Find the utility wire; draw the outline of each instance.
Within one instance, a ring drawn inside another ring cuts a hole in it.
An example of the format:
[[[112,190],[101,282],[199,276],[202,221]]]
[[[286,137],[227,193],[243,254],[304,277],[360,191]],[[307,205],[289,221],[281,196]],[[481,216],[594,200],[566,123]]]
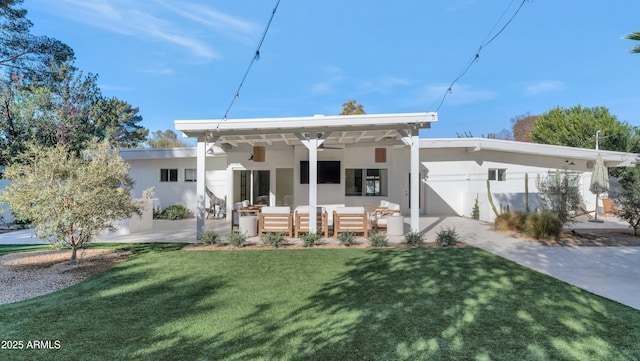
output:
[[[239,99],[240,91],[253,65],[256,61],[260,59],[260,51],[274,17],[280,2],[280,0],[277,0],[274,8],[272,12],[269,20],[261,37],[257,47],[252,58],[236,91],[233,98],[228,107],[222,119],[226,122],[228,114],[235,102]],[[219,122],[216,128],[218,128],[221,122]]]
[[[516,10],[505,24],[491,37],[492,33],[500,21],[511,7],[516,0],[512,0],[503,13],[499,18],[496,23],[490,31],[483,42],[479,47],[478,50],[459,74],[451,83],[443,95],[435,111],[438,112],[447,98],[448,94],[452,93],[454,85],[468,72],[472,65],[479,60],[481,51],[497,38],[509,25],[520,11],[526,2],[530,2],[533,0],[522,0],[522,1]]]

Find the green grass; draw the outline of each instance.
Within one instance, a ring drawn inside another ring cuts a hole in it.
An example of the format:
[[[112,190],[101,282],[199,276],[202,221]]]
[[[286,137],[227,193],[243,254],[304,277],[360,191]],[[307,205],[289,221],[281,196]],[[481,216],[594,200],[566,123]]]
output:
[[[0,256],[4,255],[4,254],[20,252],[31,251],[50,250],[55,249],[51,245],[47,244],[38,244],[36,245],[0,245]]]
[[[14,304],[0,306],[0,339],[8,340],[60,340],[60,350],[0,350],[1,360],[47,359],[52,360],[153,360],[170,359],[193,360],[604,360],[640,360],[640,311],[610,301],[477,249],[321,249],[242,251],[177,251],[178,245],[129,245],[135,256],[110,271],[53,294]]]

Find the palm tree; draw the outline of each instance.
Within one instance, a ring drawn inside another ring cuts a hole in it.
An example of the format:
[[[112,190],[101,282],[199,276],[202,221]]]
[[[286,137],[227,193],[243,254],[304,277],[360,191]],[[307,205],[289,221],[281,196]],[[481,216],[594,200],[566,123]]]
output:
[[[625,39],[631,40],[640,41],[640,32],[633,32],[625,37]],[[630,53],[639,53],[640,55],[640,45],[636,45],[634,49],[630,50]]]

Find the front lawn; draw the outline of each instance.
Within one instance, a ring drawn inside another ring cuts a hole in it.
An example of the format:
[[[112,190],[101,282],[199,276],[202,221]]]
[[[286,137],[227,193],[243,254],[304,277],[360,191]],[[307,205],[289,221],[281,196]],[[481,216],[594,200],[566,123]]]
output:
[[[51,360],[150,360],[169,359],[192,360],[448,360],[640,360],[640,312],[576,288],[477,249],[321,249],[244,251],[181,251],[171,247],[152,248],[137,245],[131,259],[96,277],[60,292],[15,304],[0,306],[0,340],[43,340],[60,349],[0,349],[0,360],[46,359]]]

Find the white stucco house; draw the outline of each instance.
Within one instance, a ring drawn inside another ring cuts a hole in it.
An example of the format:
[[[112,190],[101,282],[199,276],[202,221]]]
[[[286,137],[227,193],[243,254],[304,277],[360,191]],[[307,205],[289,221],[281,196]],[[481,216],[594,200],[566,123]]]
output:
[[[493,221],[495,217],[488,200],[487,180],[496,207],[524,210],[525,173],[528,177],[529,209],[537,208],[536,178],[555,174],[557,170],[568,170],[579,184],[586,208],[593,211],[596,207],[596,198],[588,191],[595,158],[600,152],[607,167],[632,166],[640,161],[640,154],[475,138],[432,139],[419,137],[419,129],[426,129],[438,120],[437,113],[405,113],[224,120],[175,120],[175,129],[197,140],[196,147],[163,149],[123,149],[120,154],[131,166],[130,174],[136,182],[133,196],[140,196],[146,188],[155,187],[156,206],[163,208],[176,204],[183,204],[196,216],[198,236],[204,231],[205,211],[209,204],[206,188],[219,198],[226,199],[226,217],[230,218],[233,204],[243,200],[275,206],[324,205],[330,210],[339,206],[366,206],[379,204],[382,199],[400,204],[404,216],[409,219],[411,230],[418,231],[419,216],[470,216],[477,198],[482,220]],[[4,212],[5,221],[11,220],[10,213]],[[0,179],[0,189],[8,181]]]
[[[594,162],[599,151],[608,167],[630,166],[640,161],[638,154],[475,138],[436,139],[420,138],[417,133],[437,121],[437,113],[410,113],[406,114],[379,114],[226,120],[175,120],[175,129],[198,141],[197,147],[166,149],[126,149],[121,151],[122,156],[131,166],[131,175],[136,181],[136,193],[155,185],[158,204],[162,208],[175,204],[185,205],[197,218],[198,235],[204,230],[205,210],[208,204],[205,188],[211,190],[217,197],[226,199],[227,217],[231,217],[232,204],[246,199],[255,204],[287,205],[293,208],[300,205],[324,205],[330,209],[342,205],[376,205],[383,199],[399,203],[405,216],[410,219],[410,228],[417,231],[419,216],[469,216],[478,198],[481,219],[491,221],[495,218],[487,197],[487,178],[496,207],[508,207],[512,210],[524,210],[525,178],[527,173],[530,208],[535,209],[537,205],[536,178],[555,174],[556,170],[569,170],[580,186],[587,209],[596,209],[596,199],[588,190]]]

